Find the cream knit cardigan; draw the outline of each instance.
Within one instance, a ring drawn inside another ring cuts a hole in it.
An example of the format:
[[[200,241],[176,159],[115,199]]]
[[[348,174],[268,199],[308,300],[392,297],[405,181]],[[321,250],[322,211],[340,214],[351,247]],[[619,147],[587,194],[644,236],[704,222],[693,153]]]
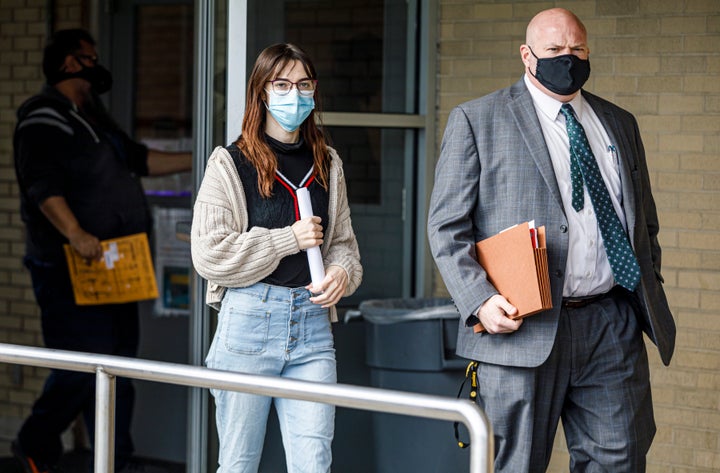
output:
[[[218,310],[227,287],[248,287],[271,274],[278,266],[281,258],[301,251],[290,226],[272,229],[254,227],[248,230],[247,204],[242,184],[232,157],[224,147],[217,147],[210,156],[194,206],[191,234],[191,250],[193,265],[198,274],[208,281],[206,303]],[[322,255],[325,267],[333,265],[343,268],[349,277],[345,296],[352,294],[360,284],[363,272],[357,243],[352,227],[342,163],[334,148],[329,148],[332,159],[329,176],[329,194],[328,221],[325,227]],[[330,311],[331,322],[337,321],[337,309],[333,306]]]

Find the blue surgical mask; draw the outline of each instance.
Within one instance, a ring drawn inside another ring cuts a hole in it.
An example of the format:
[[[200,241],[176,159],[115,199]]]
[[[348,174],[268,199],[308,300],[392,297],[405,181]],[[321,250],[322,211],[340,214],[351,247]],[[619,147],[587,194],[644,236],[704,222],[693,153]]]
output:
[[[265,105],[273,117],[285,131],[292,132],[298,129],[315,107],[314,96],[305,96],[298,94],[297,90],[292,90],[286,95],[279,95],[271,90],[266,90],[268,97],[268,103]]]

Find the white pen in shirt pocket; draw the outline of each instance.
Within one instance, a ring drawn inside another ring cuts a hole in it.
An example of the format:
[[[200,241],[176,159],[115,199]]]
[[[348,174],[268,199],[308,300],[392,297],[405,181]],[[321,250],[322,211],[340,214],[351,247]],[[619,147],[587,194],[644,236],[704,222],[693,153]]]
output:
[[[614,144],[610,144],[607,148],[607,153],[608,157],[615,168],[615,169],[619,169],[619,159],[617,149]]]

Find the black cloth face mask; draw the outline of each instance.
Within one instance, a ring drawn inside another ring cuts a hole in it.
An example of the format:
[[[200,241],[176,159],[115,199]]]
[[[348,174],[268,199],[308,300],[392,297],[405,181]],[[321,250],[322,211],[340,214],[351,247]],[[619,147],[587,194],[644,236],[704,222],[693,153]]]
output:
[[[546,58],[538,58],[534,53],[531,48],[528,48],[537,61],[536,71],[533,75],[544,87],[553,92],[560,95],[571,95],[580,89],[588,79],[590,74],[590,63],[588,58],[584,60],[575,55],[570,54]]]
[[[98,94],[102,94],[110,90],[112,86],[113,80],[111,72],[104,67],[98,64],[92,67],[83,66],[81,62],[81,69],[74,73],[69,73],[62,71],[58,71],[54,76],[48,79],[48,85],[54,85],[61,81],[73,78],[80,78],[89,82],[93,91]]]

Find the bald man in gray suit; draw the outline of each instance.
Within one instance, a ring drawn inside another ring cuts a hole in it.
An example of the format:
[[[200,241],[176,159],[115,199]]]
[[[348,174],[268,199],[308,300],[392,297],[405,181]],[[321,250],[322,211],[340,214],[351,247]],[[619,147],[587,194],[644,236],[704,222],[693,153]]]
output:
[[[635,118],[625,110],[580,89],[590,74],[587,32],[581,21],[568,10],[556,8],[538,13],[528,25],[526,39],[519,52],[526,71],[522,79],[510,87],[455,107],[449,117],[437,165],[428,221],[428,235],[433,256],[463,321],[458,338],[458,355],[478,361],[479,403],[489,417],[494,429],[496,472],[546,472],[558,423],[562,419],[573,472],[645,472],[646,456],[655,432],[644,331],[657,346],[664,364],[669,364],[674,348],[675,326],[662,286],[661,253],[657,238],[659,228],[643,146]],[[553,308],[524,319],[512,320],[517,309],[493,287],[476,258],[474,243],[515,224],[531,220],[546,227],[548,259]],[[613,209],[595,208],[586,184],[578,190],[584,197],[584,208],[575,211],[571,178],[571,149],[567,127],[574,118],[582,125]],[[636,271],[635,281],[621,285],[618,271],[611,265],[596,214],[614,210]],[[473,326],[481,322],[485,332],[474,333]],[[563,104],[571,105],[569,118]]]

